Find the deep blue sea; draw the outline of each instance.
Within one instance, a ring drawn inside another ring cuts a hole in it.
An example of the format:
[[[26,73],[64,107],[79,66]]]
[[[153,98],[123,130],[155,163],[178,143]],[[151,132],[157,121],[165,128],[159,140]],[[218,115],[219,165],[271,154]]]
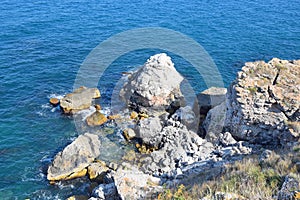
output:
[[[0,199],[64,199],[71,194],[78,193],[84,189],[84,185],[67,185],[53,186],[46,181],[45,170],[53,156],[79,134],[71,118],[63,115],[58,110],[51,107],[48,102],[50,97],[62,95],[71,92],[77,72],[88,54],[99,44],[110,37],[127,30],[146,27],[161,27],[170,29],[184,34],[201,44],[215,62],[222,76],[225,86],[229,85],[244,62],[256,60],[268,60],[275,56],[284,59],[300,59],[300,5],[299,0],[251,0],[230,0],[224,1],[210,0],[188,1],[178,0],[174,1],[160,0],[137,1],[133,0],[97,1],[91,0],[87,1],[55,0],[51,1],[3,0],[0,5],[0,159]],[[150,55],[161,51],[158,49],[145,49],[131,52],[118,58],[105,73],[98,86],[101,91],[103,104],[109,102],[113,87],[120,77],[121,72],[143,64]],[[200,79],[193,79],[192,73],[188,69],[181,72],[187,77],[198,92],[206,87]],[[175,66],[189,66],[188,62],[170,52]]]

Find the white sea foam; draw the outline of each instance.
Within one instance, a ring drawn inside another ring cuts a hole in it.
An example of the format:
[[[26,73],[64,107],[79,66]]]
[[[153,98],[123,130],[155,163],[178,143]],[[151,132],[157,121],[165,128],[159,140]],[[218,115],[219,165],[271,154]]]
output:
[[[41,111],[37,111],[36,114],[42,117],[45,117],[46,115],[47,114]]]
[[[45,108],[46,109],[51,108],[50,104],[46,103],[48,104],[45,104],[41,105],[41,108]]]
[[[96,111],[96,108],[94,106],[90,106],[90,108],[88,109],[83,110],[78,112],[78,113],[76,114],[81,115],[82,119],[82,121],[85,121],[88,116],[89,116]]]
[[[56,94],[55,93],[53,94],[48,95],[49,100],[51,98],[56,98],[60,100],[66,95]]]

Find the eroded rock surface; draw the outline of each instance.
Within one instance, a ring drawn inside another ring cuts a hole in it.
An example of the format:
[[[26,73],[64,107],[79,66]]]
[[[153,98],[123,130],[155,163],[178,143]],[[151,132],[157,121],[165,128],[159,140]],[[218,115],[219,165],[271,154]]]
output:
[[[236,80],[229,89],[227,104],[226,128],[232,133],[234,137],[240,140],[246,140],[254,143],[269,144],[277,144],[295,140],[299,137],[300,109],[300,61],[291,61],[281,60],[274,58],[270,62],[266,63],[262,61],[246,63],[241,72],[239,72]]]
[[[49,181],[66,180],[78,177],[85,176],[87,171],[86,167],[96,159],[100,154],[100,141],[97,135],[92,134],[88,133],[83,134],[85,135],[81,135],[77,138],[69,145],[62,151],[57,154],[54,159],[51,165],[49,166],[48,171],[47,178]]]

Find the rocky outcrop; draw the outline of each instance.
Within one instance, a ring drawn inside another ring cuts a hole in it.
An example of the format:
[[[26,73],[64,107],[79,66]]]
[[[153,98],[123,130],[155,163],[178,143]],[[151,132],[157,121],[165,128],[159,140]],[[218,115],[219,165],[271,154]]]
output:
[[[100,91],[96,88],[87,88],[82,86],[74,91],[73,93],[68,93],[70,94],[65,95],[65,97],[60,100],[60,106],[63,112],[67,114],[73,114],[79,111],[84,109],[88,109],[92,104],[92,100],[96,98],[100,98]]]
[[[92,134],[88,133],[83,134],[85,135],[81,135],[70,144],[62,151],[57,154],[48,169],[47,179],[50,181],[66,180],[78,177],[85,176],[87,172],[87,168],[100,154],[100,141],[97,135]]]
[[[127,82],[122,89],[119,95],[124,99],[126,103],[132,107],[142,106],[147,107],[155,107],[168,106],[177,99],[182,96],[180,89],[180,84],[183,80],[183,78],[175,69],[170,57],[169,57],[164,53],[151,56],[143,66],[139,70],[135,72],[129,77]]]
[[[61,152],[56,155],[52,164],[48,169],[48,180],[52,181],[68,179],[88,175],[88,180],[99,185],[93,190],[91,199],[152,199],[161,189],[161,184],[172,185],[181,181],[192,181],[197,176],[204,180],[211,179],[221,173],[225,166],[240,159],[246,155],[260,151],[264,147],[258,144],[277,144],[296,140],[299,136],[300,129],[299,118],[299,96],[300,61],[286,61],[274,59],[268,63],[262,62],[246,63],[235,82],[230,86],[227,94],[227,90],[223,88],[210,88],[197,96],[198,101],[192,108],[183,104],[180,86],[183,79],[176,70],[170,58],[165,54],[158,54],[153,56],[137,71],[131,74],[121,91],[120,95],[126,102],[128,107],[117,115],[106,116],[100,112],[101,107],[96,105],[96,112],[86,118],[87,124],[93,126],[100,125],[111,119],[110,125],[116,123],[117,127],[110,128],[112,132],[111,136],[101,135],[103,142],[116,136],[122,145],[116,147],[122,149],[121,159],[102,157],[109,165],[94,159],[99,156],[100,142],[98,136],[90,134],[81,135]],[[94,89],[81,88],[63,98],[62,107],[66,113],[73,113],[90,106],[93,98],[100,96]],[[216,198],[224,199],[229,198],[243,198],[230,193],[216,193]],[[200,122],[205,134],[200,137],[197,133],[199,121],[199,115],[206,119]],[[283,186],[280,195],[285,197],[288,186]],[[120,133],[124,135],[125,141],[118,137]],[[120,149],[113,149],[111,157]]]
[[[230,131],[236,139],[249,141],[253,143],[268,144],[282,144],[290,141],[294,141],[298,138],[300,133],[298,128],[300,121],[300,60],[296,61],[291,61],[281,60],[274,58],[270,62],[266,63],[262,61],[246,63],[241,72],[239,72],[236,81],[230,86],[226,105],[227,109],[225,125],[226,129]]]
[[[128,103],[129,107],[139,108],[143,107],[144,110],[135,109],[140,112],[131,112],[130,118],[137,122],[131,135],[135,138],[141,139],[142,143],[136,144],[137,148],[143,155],[139,156],[137,163],[143,172],[158,176],[173,177],[178,177],[182,176],[181,168],[194,162],[208,158],[214,150],[213,145],[200,137],[196,134],[198,122],[195,114],[191,107],[181,105],[182,97],[180,89],[180,85],[183,79],[174,67],[174,65],[166,54],[158,54],[151,57],[144,65],[144,66],[132,75],[124,86],[120,94]],[[212,89],[209,94],[214,95],[222,90],[222,95],[225,89]],[[132,139],[128,134],[125,128],[124,134],[127,139]],[[215,102],[209,106],[211,106],[219,104]],[[145,116],[142,111],[150,115]]]

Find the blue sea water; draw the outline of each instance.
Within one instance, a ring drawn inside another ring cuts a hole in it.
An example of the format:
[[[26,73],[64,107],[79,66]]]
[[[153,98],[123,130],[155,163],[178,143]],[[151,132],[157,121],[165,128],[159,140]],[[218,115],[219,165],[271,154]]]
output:
[[[188,1],[179,0],[173,1],[164,0],[132,1],[127,0],[103,1],[64,0],[58,1],[3,0],[0,5],[0,126],[0,199],[62,199],[83,189],[84,185],[51,185],[47,181],[45,175],[45,169],[54,155],[78,135],[74,121],[49,105],[48,101],[51,96],[64,95],[72,90],[75,78],[80,66],[90,51],[103,41],[116,34],[130,29],[146,27],[161,27],[171,29],[182,33],[190,37],[203,46],[216,63],[226,86],[234,79],[236,73],[246,61],[261,60],[268,60],[275,56],[284,59],[300,59],[300,5],[298,0],[265,0],[241,1],[229,0],[225,2],[216,0]],[[113,86],[120,77],[122,72],[144,63],[149,56],[160,51],[156,49],[134,51],[122,56],[114,62],[99,83],[104,103],[109,101]],[[193,85],[198,92],[206,88],[202,80],[194,80],[189,70],[183,71],[186,77],[190,77]],[[175,66],[190,65],[185,60],[171,53]]]

